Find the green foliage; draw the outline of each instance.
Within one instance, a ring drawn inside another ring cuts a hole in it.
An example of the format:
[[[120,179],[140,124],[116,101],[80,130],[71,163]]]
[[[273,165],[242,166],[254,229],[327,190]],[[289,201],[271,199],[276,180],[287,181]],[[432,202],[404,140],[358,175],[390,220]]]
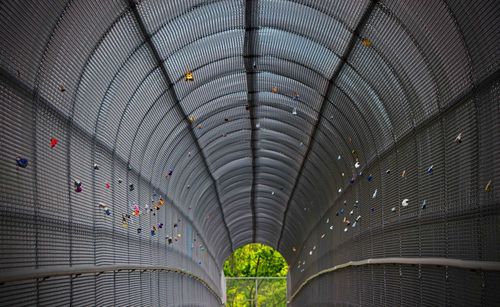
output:
[[[256,292],[258,292],[258,307],[286,307],[286,279],[274,279],[270,280],[260,279],[256,283],[255,279],[247,279],[243,280],[239,279],[228,279],[227,282],[227,293],[226,291],[227,299],[226,306],[231,307],[255,307],[255,298]],[[254,289],[257,285],[258,291]]]
[[[280,253],[270,247],[260,244],[249,244],[238,249],[228,258],[224,264],[224,273],[226,277],[286,277],[288,270],[288,266],[285,260]],[[255,306],[256,297],[256,292],[258,292],[258,306],[286,306],[286,279],[257,279],[227,279],[227,306],[231,307],[248,306]]]
[[[286,306],[286,279],[279,280],[267,280],[259,281],[258,288],[258,306],[264,306],[269,307],[273,306],[275,307],[282,306]]]
[[[224,273],[226,277],[286,277],[288,270],[288,266],[281,254],[272,248],[261,244],[248,244],[236,250],[224,263]]]

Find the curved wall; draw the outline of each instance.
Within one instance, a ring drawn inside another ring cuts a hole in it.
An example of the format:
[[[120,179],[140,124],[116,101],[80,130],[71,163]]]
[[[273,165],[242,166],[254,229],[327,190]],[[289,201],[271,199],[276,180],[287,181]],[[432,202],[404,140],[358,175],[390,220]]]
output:
[[[306,0],[140,1],[62,0],[58,1],[10,1],[0,6],[0,72],[1,144],[0,263],[2,303],[55,301],[54,289],[66,289],[58,300],[63,304],[78,303],[80,289],[90,289],[89,300],[93,305],[136,304],[146,298],[130,295],[134,291],[153,291],[148,304],[213,305],[221,301],[221,265],[234,249],[254,241],[276,247],[291,265],[289,291],[292,306],[328,304],[375,305],[426,304],[434,300],[441,305],[453,305],[459,300],[472,305],[500,304],[497,293],[499,246],[498,208],[500,172],[499,45],[500,4],[496,1],[312,1]],[[137,204],[141,215],[126,217],[127,227],[122,224],[122,214],[131,214]],[[27,168],[16,166],[16,156],[29,160]],[[166,203],[158,210],[149,211],[162,196]],[[368,259],[389,259],[394,262],[370,264]],[[45,277],[65,272],[73,278]],[[77,193],[73,182],[81,181],[83,191]],[[455,260],[474,261],[457,268]],[[186,72],[193,72],[194,81],[185,81]],[[344,267],[353,260],[366,264]],[[51,149],[51,137],[59,142]],[[181,284],[185,291],[171,290]]]

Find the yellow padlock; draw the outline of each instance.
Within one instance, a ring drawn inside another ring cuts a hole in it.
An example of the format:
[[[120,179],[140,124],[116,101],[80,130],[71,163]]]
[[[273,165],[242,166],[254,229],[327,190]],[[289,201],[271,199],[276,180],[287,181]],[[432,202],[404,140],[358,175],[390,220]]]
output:
[[[185,74],[185,81],[194,81],[193,73],[191,71],[187,71]]]
[[[366,47],[370,47],[372,46],[372,42],[371,40],[367,38],[363,38],[361,41],[362,45]]]

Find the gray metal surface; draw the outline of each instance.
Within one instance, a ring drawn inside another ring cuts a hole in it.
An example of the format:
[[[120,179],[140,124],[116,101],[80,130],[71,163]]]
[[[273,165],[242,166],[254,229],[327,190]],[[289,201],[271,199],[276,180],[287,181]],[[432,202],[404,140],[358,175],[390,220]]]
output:
[[[313,274],[349,261],[389,257],[433,257],[480,261],[500,261],[499,217],[500,147],[500,4],[496,1],[389,0],[379,1],[315,0],[133,1],[62,0],[58,1],[9,1],[0,5],[0,105],[1,109],[0,212],[0,270],[86,265],[161,265],[193,272],[222,295],[220,282],[222,263],[237,247],[256,241],[276,247],[290,263],[289,288],[292,294]],[[471,305],[498,305],[498,273],[444,268],[425,268],[386,265],[350,268],[321,275],[303,286],[291,304],[301,306],[326,304],[377,305],[428,304],[453,305],[461,299]],[[99,305],[136,305],[131,289],[145,292],[154,282],[153,301],[144,305],[210,305],[215,297],[194,282],[166,273],[131,274],[119,273],[73,279],[65,277],[39,282],[0,285],[2,304],[78,305],[87,294]],[[121,214],[130,213],[135,203],[145,211],[140,217],[132,217],[127,229],[121,226]],[[153,215],[144,208],[161,195],[166,204]],[[15,167],[17,155],[30,160],[26,168]],[[76,194],[72,181],[82,181],[83,191]],[[113,213],[108,217],[98,203],[107,205]],[[193,82],[183,80],[187,71],[193,71]],[[157,224],[164,223],[153,237],[149,231]],[[54,148],[49,147],[51,136],[59,141]],[[177,238],[169,245],[167,237]]]

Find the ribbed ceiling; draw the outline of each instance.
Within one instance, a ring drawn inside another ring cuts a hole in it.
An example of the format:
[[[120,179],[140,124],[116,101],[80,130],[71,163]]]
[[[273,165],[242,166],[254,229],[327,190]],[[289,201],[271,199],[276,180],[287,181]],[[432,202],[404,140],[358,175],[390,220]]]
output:
[[[487,67],[483,58],[471,58],[466,46],[476,41],[460,30],[468,21],[456,21],[454,12],[467,10],[467,3],[449,6],[443,1],[285,1],[271,0],[249,1],[105,1],[87,1],[7,2],[0,24],[13,39],[3,39],[2,57],[19,64],[18,78],[99,143],[113,148],[113,158],[125,161],[140,179],[166,191],[167,197],[191,219],[205,237],[218,261],[225,259],[237,247],[255,241],[277,247],[289,261],[293,260],[292,247],[301,245],[319,219],[349,185],[349,178],[357,176],[381,154],[420,123],[431,117],[499,66],[498,61]],[[184,74],[190,70],[195,81],[185,81]],[[475,42],[484,50],[493,47],[486,42]],[[499,38],[498,29],[490,32],[490,38]],[[38,24],[26,16],[38,14]]]

